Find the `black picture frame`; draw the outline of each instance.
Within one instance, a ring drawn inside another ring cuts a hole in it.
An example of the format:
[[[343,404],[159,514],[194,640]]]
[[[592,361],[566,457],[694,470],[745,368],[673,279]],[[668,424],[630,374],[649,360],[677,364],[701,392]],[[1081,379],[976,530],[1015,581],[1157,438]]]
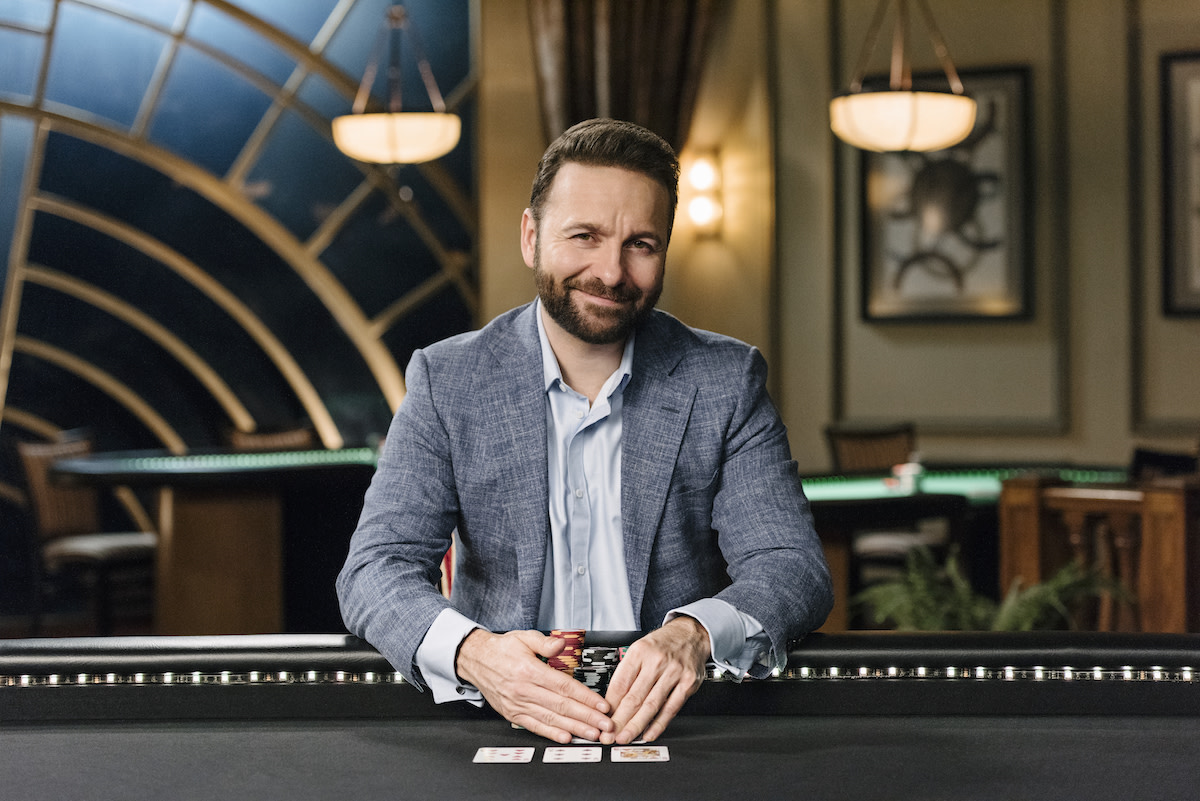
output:
[[[974,131],[959,145],[932,153],[879,153],[863,151],[861,167],[862,236],[861,317],[874,322],[988,321],[1029,319],[1033,313],[1033,295],[1030,271],[1029,68],[1022,66],[959,72],[967,92],[979,105]],[[915,76],[914,87],[928,81],[945,83],[944,75]]]
[[[1162,303],[1164,316],[1200,316],[1200,51],[1164,53],[1160,58],[1161,103],[1163,142],[1162,150],[1163,182],[1163,248]]]

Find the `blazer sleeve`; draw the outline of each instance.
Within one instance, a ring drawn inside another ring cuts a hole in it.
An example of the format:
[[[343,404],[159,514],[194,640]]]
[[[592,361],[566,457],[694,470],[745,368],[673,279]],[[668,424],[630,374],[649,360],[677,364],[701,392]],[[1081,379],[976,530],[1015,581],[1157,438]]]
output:
[[[766,363],[757,349],[749,348],[740,374],[739,396],[726,432],[719,481],[713,498],[712,520],[732,584],[716,595],[759,621],[772,642],[772,663],[785,662],[789,644],[822,625],[833,604],[830,575],[789,445],[785,428],[766,390]]]
[[[348,557],[336,583],[343,619],[349,631],[373,644],[405,678],[422,688],[423,683],[414,661],[416,651],[435,617],[450,604],[439,592],[440,564],[450,545],[458,510],[451,460],[449,438],[436,409],[426,355],[420,350],[413,355],[406,372],[407,394],[391,424],[375,475],[365,496],[362,514],[350,543]]]

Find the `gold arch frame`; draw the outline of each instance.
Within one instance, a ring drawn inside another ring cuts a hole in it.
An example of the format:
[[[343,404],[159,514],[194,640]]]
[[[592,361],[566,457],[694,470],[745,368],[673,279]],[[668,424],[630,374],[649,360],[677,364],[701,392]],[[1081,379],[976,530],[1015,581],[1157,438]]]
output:
[[[199,380],[222,407],[240,431],[252,431],[255,426],[254,419],[229,386],[212,367],[189,346],[164,326],[132,305],[93,285],[56,270],[41,266],[26,264],[24,271],[24,281],[52,289],[79,299],[112,315],[138,330],[169,352]]]
[[[361,355],[391,410],[397,409],[405,393],[402,372],[381,336],[409,311],[447,284],[455,285],[473,315],[478,308],[477,291],[466,277],[471,255],[447,249],[411,204],[401,201],[393,175],[386,169],[359,164],[365,178],[305,242],[300,240],[243,192],[243,182],[285,109],[301,115],[321,135],[331,140],[326,121],[294,98],[306,77],[317,73],[345,97],[353,97],[358,84],[321,57],[323,52],[358,0],[340,0],[313,41],[306,45],[226,0],[191,0],[170,27],[84,0],[56,0],[47,30],[28,31],[46,37],[31,104],[0,101],[0,121],[7,114],[35,120],[35,142],[22,193],[21,214],[14,230],[7,287],[0,312],[0,409],[3,413],[23,280],[46,280],[44,269],[24,262],[33,210],[56,213],[118,238],[173,270],[188,272],[184,258],[147,235],[99,213],[35,191],[46,137],[53,131],[80,138],[144,164],[202,196],[250,230],[304,281]],[[199,5],[207,5],[230,16],[296,60],[291,76],[280,86],[213,47],[187,38],[188,45],[219,61],[273,100],[225,176],[218,176],[145,140],[146,132],[191,17]],[[126,132],[75,108],[49,108],[44,96],[60,6],[68,2],[120,17],[169,37],[131,128]],[[318,258],[353,213],[375,190],[383,193],[397,213],[403,216],[436,259],[440,272],[391,303],[372,320]],[[119,317],[159,343],[216,396],[236,427],[251,431],[255,424],[238,400],[215,383],[205,365],[165,329],[97,289],[80,282],[72,286],[74,296]],[[286,349],[248,309],[224,302],[225,310],[258,341],[297,395],[325,448],[340,448],[345,442],[325,404]],[[419,165],[423,176],[473,234],[475,210],[467,196],[437,164]],[[451,108],[459,104],[473,89],[477,79],[473,71],[447,98]],[[213,280],[202,291],[216,299],[224,289]],[[87,381],[103,372],[93,368],[79,372]],[[191,281],[204,272],[192,264]]]
[[[39,340],[17,335],[12,344],[13,350],[53,364],[79,377],[111,397],[136,416],[159,440],[170,453],[181,456],[188,450],[185,442],[169,423],[141,396],[111,374],[67,351]]]

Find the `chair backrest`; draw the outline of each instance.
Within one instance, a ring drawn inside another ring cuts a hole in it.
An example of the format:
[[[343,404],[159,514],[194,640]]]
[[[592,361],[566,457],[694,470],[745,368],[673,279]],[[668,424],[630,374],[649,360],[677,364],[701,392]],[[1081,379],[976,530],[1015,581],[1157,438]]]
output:
[[[1200,521],[1194,511],[1200,507],[1200,478],[1188,477],[1118,485],[1068,485],[1032,474],[1004,480],[999,509],[999,568],[1001,590],[1006,590],[1019,578],[1026,587],[1044,581],[1070,559],[1121,584],[1125,592],[1101,594],[1097,605],[1078,622],[1081,627],[1105,630],[1182,633],[1200,631],[1200,566],[1193,557],[1194,542],[1200,541]]]
[[[48,470],[56,460],[90,454],[93,447],[90,439],[70,439],[46,443],[20,442],[17,446],[24,470],[34,518],[40,537],[47,539],[68,535],[97,533],[98,529],[99,509],[97,492],[93,488],[61,486],[51,481]]]
[[[1194,453],[1171,452],[1139,447],[1134,449],[1128,472],[1130,481],[1147,481],[1163,477],[1195,474],[1200,471],[1200,458]]]
[[[910,422],[888,426],[871,428],[831,425],[824,428],[834,471],[841,472],[864,472],[889,470],[895,465],[907,462],[916,447],[916,436],[915,425]]]
[[[235,451],[256,452],[307,450],[315,448],[315,437],[312,428],[304,427],[272,432],[245,432],[234,430],[229,432],[229,444]]]

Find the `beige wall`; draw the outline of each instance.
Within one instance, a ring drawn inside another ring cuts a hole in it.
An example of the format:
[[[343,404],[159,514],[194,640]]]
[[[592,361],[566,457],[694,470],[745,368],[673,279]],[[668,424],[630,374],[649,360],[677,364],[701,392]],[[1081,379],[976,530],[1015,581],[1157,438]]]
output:
[[[513,307],[531,300],[535,296],[531,271],[523,263],[519,248],[520,216],[527,205],[534,172],[546,144],[539,115],[533,57],[525,0],[482,0],[480,7],[479,161],[480,221],[480,322],[484,322]]]
[[[1142,104],[1137,116],[1142,120],[1141,169],[1147,179],[1135,197],[1142,224],[1143,244],[1140,256],[1142,299],[1136,318],[1141,325],[1141,338],[1135,343],[1133,368],[1145,378],[1137,386],[1135,413],[1145,430],[1168,431],[1184,426],[1195,433],[1200,427],[1200,319],[1164,319],[1159,312],[1162,242],[1162,187],[1159,179],[1162,171],[1159,149],[1161,138],[1159,55],[1164,52],[1191,51],[1200,52],[1200,3],[1195,0],[1141,0],[1139,44],[1141,48],[1140,89]]]
[[[695,243],[684,226],[675,233],[664,306],[690,323],[739,336],[765,349],[772,366],[772,384],[803,470],[827,467],[821,427],[834,417],[916,419],[925,456],[937,460],[1069,459],[1084,462],[1124,462],[1134,443],[1191,448],[1200,430],[1200,320],[1163,318],[1158,308],[1161,237],[1158,60],[1160,52],[1200,47],[1200,2],[1143,0],[1131,5],[1125,0],[995,0],[986,4],[932,0],[931,7],[961,69],[1024,65],[1031,69],[1031,183],[1035,316],[1029,321],[979,324],[865,324],[858,316],[859,235],[857,153],[834,140],[827,128],[828,95],[847,79],[876,0],[736,0],[716,40],[693,132],[694,144],[719,144],[723,156],[729,213],[722,241]],[[483,316],[488,317],[531,296],[531,281],[517,254],[516,226],[542,146],[523,1],[488,0],[482,4],[481,189]],[[937,67],[918,24],[914,38],[916,69]],[[834,18],[844,39],[835,51],[828,38]],[[1129,109],[1130,80],[1137,81],[1139,109]],[[883,70],[884,42],[872,70]],[[1129,64],[1130,41],[1139,62]]]
[[[1029,263],[1034,301],[1031,319],[978,322],[864,322],[859,314],[862,217],[859,210],[860,162],[857,152],[840,143],[841,169],[835,177],[840,221],[841,325],[835,330],[841,349],[834,376],[842,391],[840,408],[832,411],[850,420],[915,420],[919,428],[922,450],[928,458],[1003,458],[1008,447],[1016,458],[1029,458],[1038,445],[1047,445],[1043,458],[1062,458],[1069,444],[1061,434],[1071,429],[1071,386],[1062,379],[1071,357],[1067,334],[1068,310],[1063,307],[1061,285],[1069,270],[1065,199],[1069,181],[1062,154],[1066,150],[1055,117],[1064,79],[1056,67],[1061,29],[1052,1],[1040,0],[997,0],[984,4],[932,4],[959,69],[1025,66],[1030,70],[1029,116],[1035,123],[1030,126],[1026,170],[1029,204],[1027,234],[1034,242]],[[838,82],[847,81],[857,58],[874,4],[871,0],[843,0],[829,4],[844,33]],[[915,71],[939,69],[923,24],[914,21],[911,47]],[[887,41],[884,37],[871,71],[886,71]],[[980,451],[996,447],[991,457]]]
[[[714,27],[711,49],[687,145],[680,157],[685,178],[681,183],[680,207],[670,249],[666,286],[660,306],[692,325],[737,337],[760,348],[770,363],[774,361],[772,289],[775,278],[773,137],[767,49],[761,45],[770,29],[762,0],[736,0],[729,2]],[[685,210],[694,193],[685,177],[696,153],[716,152],[721,168],[724,215],[718,236],[699,238]]]
[[[694,325],[733,335],[758,346],[770,357],[772,329],[769,308],[774,260],[772,154],[767,52],[762,45],[769,21],[762,0],[738,0],[729,4],[715,28],[711,58],[701,90],[688,148],[680,155],[685,170],[697,151],[720,150],[726,213],[720,238],[698,238],[683,210],[690,196],[687,186],[681,187],[681,207],[670,247],[665,292],[659,305]],[[518,226],[536,164],[546,144],[539,122],[531,43],[524,0],[491,0],[481,3],[480,164],[481,218],[481,321],[533,297],[532,279],[518,252]]]

